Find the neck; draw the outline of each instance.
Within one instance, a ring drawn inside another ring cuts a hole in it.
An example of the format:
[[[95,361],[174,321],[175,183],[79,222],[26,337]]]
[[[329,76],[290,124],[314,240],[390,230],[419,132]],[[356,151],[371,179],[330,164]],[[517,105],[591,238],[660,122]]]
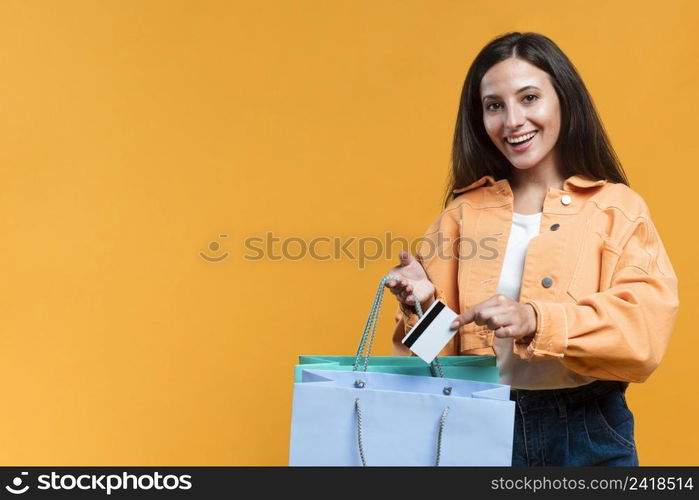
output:
[[[543,168],[535,167],[527,169],[519,169],[512,167],[508,180],[512,189],[519,191],[546,191],[551,187],[557,189],[562,189],[565,178],[557,169],[551,168]]]

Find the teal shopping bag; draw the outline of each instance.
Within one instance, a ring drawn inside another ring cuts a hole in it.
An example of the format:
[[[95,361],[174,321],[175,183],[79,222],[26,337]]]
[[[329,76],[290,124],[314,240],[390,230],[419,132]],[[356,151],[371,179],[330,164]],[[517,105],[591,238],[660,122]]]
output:
[[[438,359],[446,378],[477,381],[491,383],[499,383],[499,373],[494,356],[445,356]],[[431,366],[418,357],[410,356],[371,356],[366,371],[405,375],[432,376]],[[353,371],[356,356],[300,355],[299,364],[295,366],[294,377],[295,382],[301,382],[303,369],[324,370]]]
[[[499,383],[499,374],[495,356],[447,356],[437,358],[432,364],[428,364],[418,357],[412,356],[371,356],[371,351],[374,340],[378,317],[386,281],[397,278],[387,274],[381,280],[355,356],[329,355],[299,355],[299,364],[295,365],[294,378],[295,382],[301,382],[303,369],[347,371],[359,371],[421,376],[437,376],[456,379],[495,383]],[[423,316],[420,305],[416,304],[418,316]],[[366,347],[367,353],[362,355]]]

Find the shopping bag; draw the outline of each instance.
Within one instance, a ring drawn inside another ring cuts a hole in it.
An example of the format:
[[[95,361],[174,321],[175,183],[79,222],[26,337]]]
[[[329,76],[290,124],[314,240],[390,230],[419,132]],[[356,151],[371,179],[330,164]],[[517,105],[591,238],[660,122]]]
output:
[[[402,362],[388,356],[372,363],[371,352],[385,282],[394,276],[386,275],[381,281],[355,357],[302,356],[296,368],[292,412],[289,465],[510,465],[514,424],[514,402],[509,400],[510,387],[493,382],[494,358],[478,356],[470,367],[468,362],[460,366],[448,358],[437,358],[429,365],[417,357],[402,357]],[[454,369],[466,378],[464,368],[472,369],[472,380],[444,377],[444,370]],[[422,317],[422,310],[417,304],[417,314]],[[448,360],[443,369],[441,360]],[[472,357],[463,357],[462,363]]]
[[[465,380],[369,372],[303,369],[301,382],[294,384],[289,464],[296,466],[435,466],[510,466],[512,453],[515,403],[509,400],[510,386]]]
[[[363,371],[426,376],[438,374],[451,378],[497,383],[499,379],[499,370],[497,366],[495,356],[450,356],[440,357],[431,364],[427,364],[419,358],[414,356],[370,356],[373,343],[386,281],[397,278],[387,274],[382,279],[379,285],[355,356],[321,355],[299,355],[299,363],[295,366],[294,381],[300,382],[302,370],[306,368],[347,371],[356,370],[363,364]],[[418,316],[422,317],[423,313],[419,303],[415,305]],[[365,346],[368,350],[367,355],[363,356]]]
[[[450,378],[496,383],[500,380],[495,356],[442,356],[439,360],[444,376]],[[374,372],[409,375],[432,376],[431,367],[417,356],[370,356],[367,371]],[[294,382],[301,382],[301,374],[304,369],[352,371],[357,356],[300,355],[299,364],[295,365]]]

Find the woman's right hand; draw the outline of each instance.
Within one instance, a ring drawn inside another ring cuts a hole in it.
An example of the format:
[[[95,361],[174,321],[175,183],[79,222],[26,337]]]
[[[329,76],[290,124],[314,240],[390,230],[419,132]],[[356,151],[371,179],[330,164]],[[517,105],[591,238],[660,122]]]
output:
[[[401,309],[408,314],[416,314],[415,305],[416,296],[420,303],[423,311],[427,309],[434,301],[435,288],[428,278],[421,264],[407,252],[401,251],[399,255],[400,260],[400,264],[390,269],[389,273],[399,279],[396,280],[388,280],[385,284],[396,297],[399,302]]]

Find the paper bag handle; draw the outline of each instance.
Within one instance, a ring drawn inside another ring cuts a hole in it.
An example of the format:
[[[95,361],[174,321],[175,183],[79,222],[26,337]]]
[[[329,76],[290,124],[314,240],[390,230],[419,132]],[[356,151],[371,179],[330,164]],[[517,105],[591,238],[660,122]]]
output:
[[[353,371],[358,371],[362,356],[364,361],[362,371],[366,372],[368,365],[375,336],[376,328],[386,282],[390,280],[398,280],[400,279],[390,274],[386,274],[380,281],[363,333],[358,348],[353,367]],[[432,376],[444,378],[442,367],[436,357],[430,365]],[[415,307],[418,317],[423,317],[423,312],[420,303],[416,299]],[[355,386],[359,388],[364,387],[365,382],[361,380],[357,380]],[[451,391],[451,387],[445,387],[444,393],[448,395]],[[367,350],[366,356],[362,355],[366,346]]]
[[[363,440],[362,435],[362,416],[361,411],[360,398],[355,398],[355,410],[357,426],[357,438],[359,455],[363,466],[367,466],[365,457]],[[442,439],[448,413],[450,409],[448,405],[443,411],[440,420],[437,442],[436,459],[435,466],[439,466],[441,457],[442,445]]]

